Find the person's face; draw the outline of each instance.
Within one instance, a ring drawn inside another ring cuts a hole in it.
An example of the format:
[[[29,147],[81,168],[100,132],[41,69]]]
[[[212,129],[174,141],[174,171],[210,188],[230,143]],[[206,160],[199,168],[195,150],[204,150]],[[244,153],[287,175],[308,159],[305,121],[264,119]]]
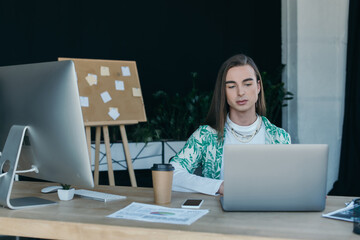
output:
[[[251,114],[256,112],[255,104],[258,99],[258,95],[260,91],[260,83],[257,79],[254,69],[249,65],[242,66],[238,66],[230,68],[227,73],[225,82],[226,94],[227,102],[229,106],[230,114],[235,113]]]

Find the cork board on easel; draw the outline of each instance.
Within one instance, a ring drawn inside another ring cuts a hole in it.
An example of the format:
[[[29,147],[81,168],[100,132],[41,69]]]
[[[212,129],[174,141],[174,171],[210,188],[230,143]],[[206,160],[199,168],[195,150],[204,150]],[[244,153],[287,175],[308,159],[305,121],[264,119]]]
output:
[[[147,121],[146,116],[139,78],[135,61],[100,60],[90,59],[59,58],[58,61],[71,60],[74,62],[78,80],[79,93],[83,116],[85,126],[99,126],[110,125],[133,124]]]

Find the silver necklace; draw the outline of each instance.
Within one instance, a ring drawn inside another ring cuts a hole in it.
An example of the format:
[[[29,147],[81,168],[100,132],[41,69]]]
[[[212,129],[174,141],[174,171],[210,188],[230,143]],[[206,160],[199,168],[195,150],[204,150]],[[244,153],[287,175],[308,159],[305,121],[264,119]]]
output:
[[[230,122],[228,120],[226,126],[226,127],[237,140],[243,143],[247,143],[251,141],[260,130],[262,122],[262,120],[260,117],[256,130],[255,129],[254,133],[247,135],[241,133],[237,131],[233,128],[230,126]]]

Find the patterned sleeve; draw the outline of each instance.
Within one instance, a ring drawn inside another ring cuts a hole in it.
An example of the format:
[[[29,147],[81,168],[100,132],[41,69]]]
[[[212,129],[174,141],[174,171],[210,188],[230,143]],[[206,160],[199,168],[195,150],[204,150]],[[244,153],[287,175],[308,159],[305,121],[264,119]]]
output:
[[[189,138],[182,149],[171,159],[171,162],[176,162],[178,163],[185,169],[190,173],[193,173],[195,170],[201,163],[203,156],[202,157],[203,143],[203,137],[201,133],[201,127],[199,127]]]
[[[269,138],[269,142],[267,143],[274,144],[291,144],[291,138],[289,133],[288,133],[283,129],[278,127],[271,123],[270,122],[267,118],[263,116],[262,118],[265,125],[265,129]]]
[[[279,139],[279,143],[282,144],[291,144],[291,139],[290,134],[285,131],[284,129],[278,128],[277,137]]]

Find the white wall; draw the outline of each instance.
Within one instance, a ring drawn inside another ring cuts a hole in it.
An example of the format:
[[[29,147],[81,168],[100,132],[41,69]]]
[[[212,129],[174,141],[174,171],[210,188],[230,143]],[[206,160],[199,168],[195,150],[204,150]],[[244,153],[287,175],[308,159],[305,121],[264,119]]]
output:
[[[347,31],[348,11],[348,0],[282,0],[282,61],[286,66],[283,79],[288,90],[295,94],[295,99],[289,102],[289,107],[283,111],[283,127],[289,131],[294,143],[325,143],[329,145],[329,161],[327,191],[331,190],[334,182],[338,177],[344,106],[345,71],[346,63]]]
[[[165,141],[163,146],[162,142],[149,142],[145,147],[145,143],[141,142],[137,143],[130,142],[129,145],[130,156],[131,156],[133,163],[133,169],[150,169],[154,163],[162,163],[162,146],[164,147],[164,162],[168,163],[170,158],[182,149],[186,141]],[[122,143],[115,143],[111,144],[110,148],[112,160],[112,166],[113,170],[127,170],[127,165],[125,155]],[[106,149],[104,144],[100,144],[100,156],[99,171],[107,171],[108,169],[106,154]],[[92,144],[91,149],[91,156],[92,170],[96,169],[95,168],[95,144]]]

